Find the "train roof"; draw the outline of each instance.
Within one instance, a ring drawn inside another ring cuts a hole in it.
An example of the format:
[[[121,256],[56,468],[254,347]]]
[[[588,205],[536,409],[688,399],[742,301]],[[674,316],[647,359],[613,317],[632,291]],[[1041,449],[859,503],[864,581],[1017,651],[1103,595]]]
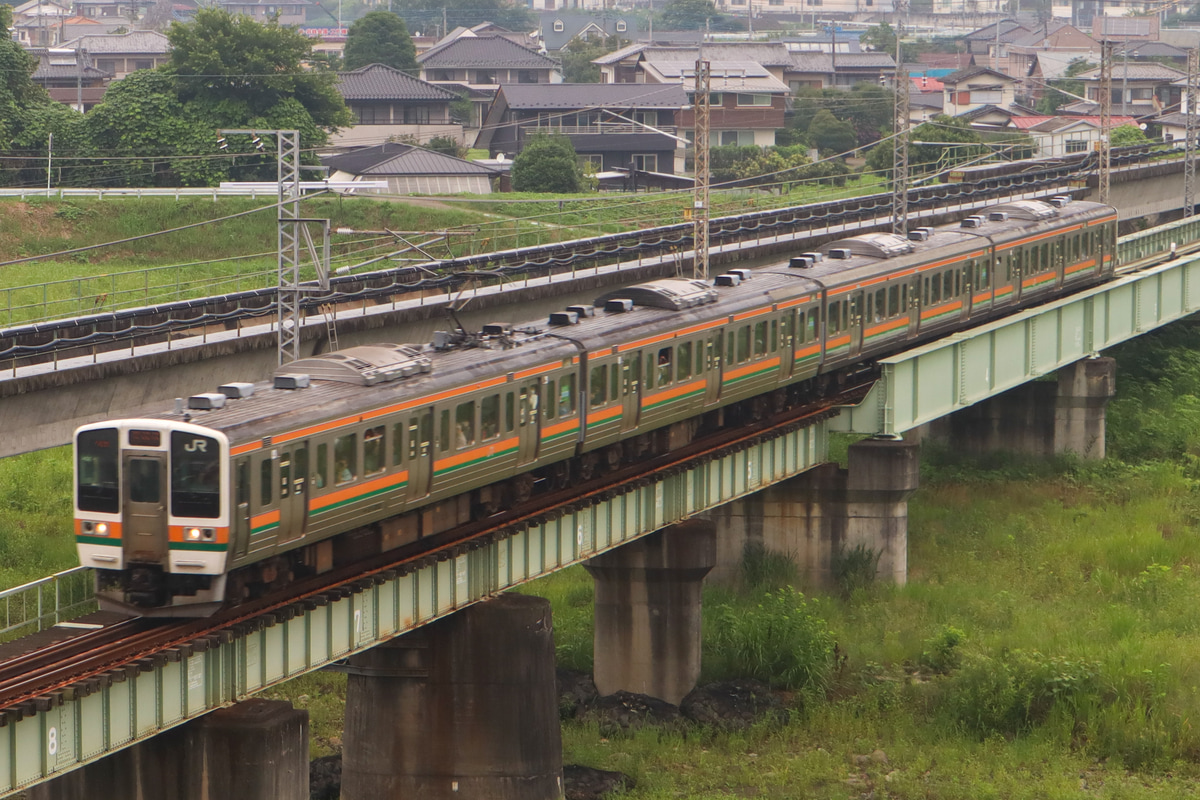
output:
[[[889,234],[866,234],[830,243],[819,250],[826,255],[845,251],[800,269],[783,262],[739,273],[748,279],[719,286],[684,278],[668,278],[608,292],[595,299],[595,312],[573,306],[576,324],[557,327],[540,321],[521,326],[487,326],[478,334],[443,332],[435,344],[372,344],[310,357],[282,366],[276,374],[286,376],[308,375],[309,387],[296,389],[277,388],[273,382],[254,383],[252,392],[212,410],[189,409],[184,420],[226,433],[236,445],[331,421],[361,416],[365,421],[375,409],[421,408],[473,386],[500,385],[508,378],[539,375],[544,367],[565,364],[583,348],[594,356],[614,352],[618,345],[661,340],[656,337],[786,300],[819,299],[822,291],[882,274],[952,258],[996,242],[1014,241],[1076,221],[1082,223],[1111,216],[1114,210],[1098,203],[1076,202],[1059,209],[1039,201],[1020,201],[990,207],[979,227],[940,226],[912,240]],[[179,420],[179,413],[164,413],[153,418]]]

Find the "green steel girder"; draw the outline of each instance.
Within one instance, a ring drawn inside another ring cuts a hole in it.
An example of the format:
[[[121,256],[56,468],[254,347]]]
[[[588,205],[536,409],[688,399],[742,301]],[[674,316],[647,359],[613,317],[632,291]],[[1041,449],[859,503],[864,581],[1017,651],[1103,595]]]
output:
[[[881,377],[861,405],[846,410],[831,422],[831,430],[894,436],[998,394],[1200,310],[1200,253],[1182,257],[1085,291],[925,345],[880,361]],[[1120,244],[1124,263],[1198,238],[1200,227],[1196,221],[1184,221],[1125,238]]]
[[[487,597],[575,563],[798,474],[827,459],[826,423],[818,423],[728,454],[541,525],[518,532],[451,559],[422,566],[410,574],[357,590],[354,594],[253,632],[219,641],[200,653],[169,652],[161,662],[143,661],[88,695],[65,692],[35,713],[0,728],[0,798],[100,758],[218,708],[238,702],[262,690],[367,649]]]

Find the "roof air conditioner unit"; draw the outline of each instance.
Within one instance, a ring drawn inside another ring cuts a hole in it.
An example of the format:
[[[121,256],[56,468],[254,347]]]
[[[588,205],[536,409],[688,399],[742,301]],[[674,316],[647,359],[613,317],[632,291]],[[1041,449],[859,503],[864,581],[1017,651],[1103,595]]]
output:
[[[274,387],[277,389],[293,390],[298,389],[308,388],[310,384],[310,376],[307,374],[281,374],[274,377]]]
[[[983,219],[977,216],[971,216],[962,220],[960,224],[961,228],[978,228],[982,227]]]
[[[989,213],[988,218],[990,221],[999,222],[1003,222],[1008,220],[1009,216],[1008,212],[1000,211],[994,211]]]
[[[810,256],[799,256],[797,257],[792,257],[789,261],[789,266],[792,268],[808,268],[812,267],[814,262]]]
[[[739,285],[741,281],[740,275],[729,273],[716,275],[715,284],[718,286],[734,287]]]
[[[929,232],[919,228],[908,230],[908,239],[912,241],[923,242],[928,240],[929,236]]]
[[[620,299],[612,299],[607,301],[604,308],[607,313],[626,313],[631,311],[633,307],[633,301],[630,299],[618,298]]]
[[[819,252],[805,252],[800,255],[810,258],[814,264],[821,263],[824,259],[824,254]]]
[[[219,386],[219,391],[227,397],[233,399],[251,397],[254,393],[254,383],[238,382]]]
[[[594,307],[589,305],[572,305],[567,307],[566,306],[566,311],[575,313],[579,319],[590,318],[594,316]]]
[[[579,315],[572,311],[557,311],[550,314],[548,323],[552,326],[566,326],[578,324],[579,319]]]
[[[504,323],[487,323],[482,328],[482,334],[485,336],[505,336],[511,333],[510,327]]]
[[[738,275],[743,282],[747,281],[751,279],[751,270],[744,268],[735,268],[728,271],[731,274]]]
[[[226,395],[219,393],[204,393],[188,397],[188,406],[190,409],[203,410],[214,410],[223,407],[226,401]]]
[[[833,259],[844,260],[852,258],[852,251],[848,248],[831,248],[827,253],[829,258]]]
[[[1062,195],[1058,196],[1050,197],[1049,203],[1056,208],[1062,208],[1069,204],[1071,200],[1070,196]]]

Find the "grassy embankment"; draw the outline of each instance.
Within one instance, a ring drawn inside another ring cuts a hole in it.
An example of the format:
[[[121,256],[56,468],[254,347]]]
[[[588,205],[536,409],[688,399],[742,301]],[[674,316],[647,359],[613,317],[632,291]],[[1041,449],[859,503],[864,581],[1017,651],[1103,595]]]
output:
[[[757,561],[739,590],[711,588],[706,593],[705,678],[752,674],[792,690],[792,722],[735,733],[647,729],[604,737],[593,723],[567,721],[563,729],[567,760],[631,773],[639,782],[635,798],[805,797],[982,798],[1190,798],[1200,771],[1200,630],[1197,521],[1200,513],[1200,328],[1187,321],[1119,349],[1119,396],[1109,408],[1110,459],[1103,464],[1005,459],[971,462],[925,453],[922,488],[910,503],[910,578],[908,586],[847,585],[845,593],[805,598],[783,588],[791,582],[787,560]],[[10,585],[72,564],[69,536],[68,454],[61,450],[0,461],[0,579]],[[581,569],[571,569],[528,588],[553,600],[560,663],[586,669],[591,659],[591,584]],[[344,679],[320,673],[293,681],[276,692],[311,710],[314,756],[338,750]],[[887,753],[887,765],[853,758],[878,749]]]
[[[268,210],[220,223],[69,256],[0,267],[0,326],[274,285],[275,214]],[[458,232],[430,249],[436,257],[478,253],[679,222],[691,204],[689,193],[662,196],[597,194],[547,199],[546,195],[505,195],[501,198],[452,197],[440,200],[395,202],[360,199],[321,198],[303,202],[302,214],[315,218],[329,217],[335,229],[418,231],[449,230]],[[0,262],[126,239],[271,205],[269,200],[241,198],[175,200],[167,198],[89,200],[76,198],[63,201],[0,199]],[[798,204],[877,191],[877,178],[852,180],[842,189],[804,184],[783,195],[745,192],[715,194],[714,215]],[[390,236],[333,236],[333,267],[358,263],[401,248]],[[314,277],[307,268],[302,277]]]

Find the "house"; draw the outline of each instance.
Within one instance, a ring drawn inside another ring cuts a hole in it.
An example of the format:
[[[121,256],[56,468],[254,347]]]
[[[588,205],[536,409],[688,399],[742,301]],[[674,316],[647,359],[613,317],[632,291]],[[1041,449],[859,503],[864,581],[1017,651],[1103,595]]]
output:
[[[31,80],[46,89],[51,98],[78,111],[88,111],[101,101],[112,75],[95,67],[88,52],[71,49],[45,48],[36,48],[28,51],[39,60]]]
[[[662,63],[673,65],[689,62],[694,69],[698,48],[690,45],[669,45],[637,43],[620,49],[592,61],[601,67],[601,83],[652,83],[673,82],[679,79],[666,80],[657,64]],[[737,64],[756,65],[766,70],[767,74],[782,82],[785,74],[792,66],[792,55],[781,42],[762,42],[758,43],[704,43],[704,56],[712,65],[723,64],[730,66]]]
[[[941,79],[944,86],[944,113],[955,116],[987,106],[1004,108],[1012,105],[1015,101],[1015,79],[1001,72],[986,67],[974,66],[948,74]]]
[[[63,43],[62,48],[84,50],[91,58],[95,67],[119,80],[137,70],[154,68],[168,62],[170,57],[170,46],[167,37],[163,34],[152,31],[134,31],[122,34],[104,34],[86,35]]]
[[[1003,44],[1011,43],[1022,35],[1030,33],[1030,29],[1018,21],[1010,19],[1004,19],[985,26],[963,36],[960,40],[966,47],[969,54],[976,55],[981,57],[986,56],[991,52],[997,39],[997,26],[999,26],[999,41]]]
[[[1161,113],[1165,108],[1179,103],[1183,88],[1179,81],[1186,77],[1184,72],[1165,65],[1149,62],[1117,62],[1112,65],[1112,112],[1139,117],[1149,117]],[[1088,115],[1099,113],[1099,98],[1100,68],[1079,74],[1076,78],[1084,83],[1084,95],[1089,102],[1079,101],[1067,105],[1059,110],[1076,115]]]
[[[497,34],[478,35],[471,34],[460,36],[448,42],[442,43],[417,56],[422,79],[434,83],[457,83],[472,86],[493,86],[512,83],[562,83],[561,71],[557,61]]]
[[[1114,44],[1114,59],[1123,60],[1127,52],[1129,59],[1141,61],[1147,61],[1151,60],[1186,69],[1187,50],[1161,41],[1128,41]]]
[[[330,179],[335,181],[386,180],[389,184],[387,190],[364,190],[363,193],[404,194],[440,194],[463,193],[490,194],[492,189],[492,179],[498,174],[496,170],[486,166],[408,144],[386,142],[379,145],[352,150],[346,153],[322,158],[322,163],[330,168]]]
[[[74,0],[74,9],[76,14],[95,19],[106,20],[116,20],[128,23],[137,21],[146,7],[154,4],[152,0]]]
[[[1090,19],[1093,39],[1125,43],[1137,41],[1157,41],[1160,37],[1160,21],[1157,16],[1127,16],[1123,13],[1117,16],[1098,14]]]
[[[216,0],[219,6],[233,15],[242,15],[250,17],[259,22],[266,22],[272,19],[277,19],[280,26],[294,27],[303,26],[306,21],[306,10],[312,4],[306,0]]]
[[[57,45],[61,40],[59,29],[62,21],[72,16],[71,8],[49,1],[30,0],[13,8],[12,15],[11,31],[19,45],[26,47],[47,47]]]
[[[918,125],[944,113],[944,95],[940,92],[930,92],[926,93],[911,91],[909,98],[909,125]]]
[[[351,71],[338,73],[338,88],[355,119],[355,126],[335,133],[334,143],[341,145],[375,144],[392,137],[410,137],[421,144],[435,137],[449,136],[459,143],[463,143],[463,127],[451,119],[450,105],[460,96],[449,89],[414,78],[387,65],[373,64]]]
[[[677,127],[681,109],[690,102],[682,84],[564,84],[549,86],[509,85],[501,86],[474,146],[495,155],[501,153],[511,156],[520,152],[531,137],[540,133],[562,134],[568,136],[581,160],[592,165],[596,172],[630,167],[649,172],[672,173],[683,170],[683,153]]]
[[[539,28],[536,35],[545,51],[549,53],[558,53],[570,42],[577,39],[604,39],[610,37],[626,39],[637,39],[637,18],[631,15],[610,12],[599,16],[565,11],[544,12],[539,15]]]
[[[1101,119],[1095,116],[1015,116],[1010,121],[1010,127],[1028,134],[1037,145],[1037,155],[1047,157],[1058,156],[1094,150],[1101,138]],[[1110,123],[1112,128],[1138,123],[1133,117],[1113,115]]]
[[[998,52],[992,46],[986,63],[991,65],[993,57],[1001,70],[1014,77],[1023,78],[1030,74],[1033,64],[1044,53],[1054,53],[1057,57],[1069,59],[1082,58],[1095,63],[1099,62],[1101,47],[1099,42],[1066,22],[1055,20],[1036,26],[1028,34],[1023,34],[1010,43],[1002,43]]]

